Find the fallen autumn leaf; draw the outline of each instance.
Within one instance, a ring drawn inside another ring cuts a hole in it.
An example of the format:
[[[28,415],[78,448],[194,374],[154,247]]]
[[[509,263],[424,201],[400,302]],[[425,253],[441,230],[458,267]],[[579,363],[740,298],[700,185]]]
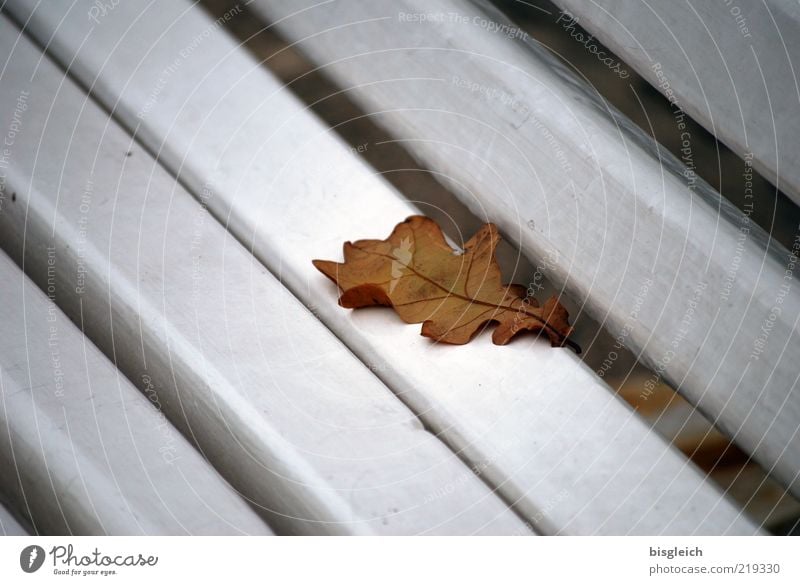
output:
[[[526,295],[525,286],[502,284],[500,268],[495,258],[495,251],[500,239],[496,226],[487,223],[466,243],[464,254],[458,254],[449,246],[436,222],[424,216],[412,216],[396,226],[387,240],[362,240],[344,243],[344,263],[314,259],[313,265],[339,286],[342,292],[338,303],[344,308],[355,308],[377,305],[391,306],[406,323],[422,323],[422,335],[451,344],[467,344],[483,326],[491,322],[498,323],[491,340],[496,344],[505,345],[520,331],[544,332],[553,346],[569,346],[579,353],[581,348],[569,339],[572,329],[568,322],[568,313],[555,296],[548,299],[541,308],[536,300]]]

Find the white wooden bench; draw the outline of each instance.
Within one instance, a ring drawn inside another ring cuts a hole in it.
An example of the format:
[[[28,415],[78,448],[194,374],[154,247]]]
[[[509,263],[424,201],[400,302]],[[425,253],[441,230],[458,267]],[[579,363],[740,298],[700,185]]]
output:
[[[555,0],[569,18],[592,33],[662,92],[741,157],[752,156],[753,166],[800,205],[800,152],[797,148],[797,137],[800,133],[800,118],[785,112],[796,112],[800,98],[795,61],[800,49],[800,5],[783,0],[768,0],[758,3],[706,2],[678,11],[664,3],[645,3],[638,0]]]
[[[311,266],[311,258],[338,258],[343,240],[386,236],[395,223],[418,211],[223,30],[225,25],[188,1],[145,7],[122,2],[96,22],[86,16],[91,3],[10,1],[0,24],[0,45],[8,56],[0,85],[0,120],[12,119],[21,92],[27,92],[22,131],[16,136],[0,219],[0,244],[42,289],[48,287],[48,245],[55,248],[56,302],[136,387],[158,395],[163,412],[277,533],[754,534],[758,528],[679,452],[659,437],[571,352],[533,342],[494,347],[485,335],[459,348],[432,346],[388,312],[349,313],[336,306],[336,290]],[[770,351],[745,373],[753,377],[731,396],[730,387],[743,374],[737,328],[758,325],[782,276],[780,248],[750,239],[730,303],[738,319],[717,312],[719,283],[704,272],[728,263],[730,250],[708,238],[711,225],[719,242],[735,241],[737,216],[706,185],[693,194],[626,129],[623,133],[553,62],[485,29],[434,21],[402,27],[397,14],[439,11],[481,18],[477,8],[464,2],[336,2],[293,13],[306,4],[257,0],[248,6],[295,40],[363,106],[432,168],[452,177],[451,187],[479,217],[494,220],[533,261],[551,253],[548,272],[614,333],[628,331],[631,344],[656,367],[673,340],[694,286],[706,283],[691,334],[664,367],[664,375],[796,493],[798,404],[790,364],[798,300],[792,290],[771,334],[789,353]],[[517,108],[486,100],[453,82],[453,75],[514,96]],[[540,137],[546,127],[573,171],[567,174]],[[646,278],[655,282],[641,302],[634,297]],[[488,139],[493,149],[473,154],[471,145]],[[636,301],[643,307],[634,323],[626,318]],[[44,453],[24,473],[48,466]],[[46,54],[17,29],[21,24]]]
[[[800,395],[794,357],[800,354],[797,319],[800,314],[800,291],[781,292],[790,256],[701,180],[690,186],[678,171],[680,163],[659,151],[640,131],[599,114],[596,99],[579,83],[567,83],[553,59],[479,26],[468,26],[451,18],[409,24],[397,35],[401,14],[461,14],[468,23],[481,14],[468,4],[450,0],[431,4],[423,1],[383,2],[328,3],[290,16],[311,3],[255,0],[254,5],[320,63],[327,73],[341,79],[348,92],[427,164],[452,180],[454,192],[477,214],[486,214],[532,258],[552,258],[548,275],[585,303],[585,308],[615,335],[622,334],[649,364],[794,492],[800,495]],[[513,99],[509,106],[453,84],[454,72],[472,84],[501,91]],[[457,154],[464,144],[492,141],[492,149],[474,164],[463,164]],[[769,351],[759,351],[756,342],[765,320],[770,324]],[[347,42],[347,38],[370,38],[369,51]],[[687,332],[683,319],[696,297]],[[543,128],[560,147],[554,148],[543,139]],[[415,83],[396,83],[400,76],[422,80]],[[654,281],[641,299],[642,282]],[[630,320],[632,308],[639,306],[638,319]],[[412,106],[425,95],[424,108]],[[743,224],[748,236],[740,246]]]
[[[7,255],[0,252],[0,317],[5,332],[0,341],[0,387],[2,391],[0,446],[4,495],[40,534],[269,534],[271,530],[165,418],[158,408],[155,394],[141,394],[56,306],[54,300],[29,280]],[[45,290],[54,292],[54,285],[45,279]]]
[[[48,246],[55,248],[54,276],[61,305],[112,356],[131,381],[156,394],[165,413],[237,489],[281,532],[525,532],[525,525],[433,435],[313,315],[304,308],[161,167],[75,85],[27,41],[21,38],[13,54],[20,82],[31,79],[27,128],[16,140],[14,173],[9,173],[9,188],[16,189],[16,201],[8,203],[2,217],[3,245],[46,287]],[[9,53],[17,37],[6,21],[1,41]],[[5,104],[19,88],[8,85],[2,89]],[[436,490],[445,490],[449,497],[437,502]],[[89,273],[81,283],[81,266]]]

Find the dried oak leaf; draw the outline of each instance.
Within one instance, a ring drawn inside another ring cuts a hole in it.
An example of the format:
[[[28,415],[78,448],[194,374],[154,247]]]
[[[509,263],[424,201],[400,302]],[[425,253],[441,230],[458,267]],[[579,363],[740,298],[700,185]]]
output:
[[[406,323],[422,323],[422,335],[451,344],[467,344],[488,322],[498,323],[491,340],[496,344],[505,346],[519,331],[545,332],[553,346],[567,345],[580,352],[579,347],[568,339],[572,331],[566,309],[552,296],[542,307],[526,294],[525,286],[502,284],[500,268],[495,258],[495,251],[500,239],[496,226],[486,223],[467,243],[463,254],[459,254],[448,245],[438,225],[427,217],[413,216],[397,225],[387,240],[362,240],[344,243],[344,263],[320,260],[313,260],[314,266],[339,286],[342,292],[338,303],[344,308],[355,308],[377,305],[391,306]]]

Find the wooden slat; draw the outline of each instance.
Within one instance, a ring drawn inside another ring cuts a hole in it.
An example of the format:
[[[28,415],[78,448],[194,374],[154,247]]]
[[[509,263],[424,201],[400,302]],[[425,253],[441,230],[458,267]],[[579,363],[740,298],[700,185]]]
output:
[[[508,39],[516,30],[504,23],[461,0],[426,2],[420,0],[328,2],[306,10],[312,2],[256,1],[251,6],[273,22],[287,38],[294,40],[374,118],[406,143],[412,153],[450,182],[453,190],[474,212],[495,222],[558,285],[564,285],[592,316],[637,353],[658,375],[663,377],[795,494],[800,496],[800,396],[795,356],[800,355],[800,290],[795,284],[795,257],[778,244],[769,243],[763,231],[700,180],[685,180],[683,166],[619,116],[612,118],[590,91],[544,53]],[[414,22],[412,16],[422,14],[446,15]]]
[[[0,213],[0,241],[42,286],[54,277],[57,301],[146,393],[152,384],[169,419],[195,440],[213,465],[262,512],[280,533],[480,533],[527,534],[527,527],[353,355],[234,239],[159,165],[26,38],[18,38],[13,25],[3,21],[0,44],[10,57],[0,85],[1,120],[11,118],[17,94],[28,91],[21,131],[16,135],[6,188],[17,192]],[[51,269],[46,246],[56,246],[57,260]]]
[[[589,31],[659,90],[740,156],[752,158],[753,167],[800,205],[800,90],[795,60],[800,52],[800,5],[782,0],[734,3],[708,1],[676,5],[638,0],[554,0],[567,14],[558,15],[562,23],[572,21]]]
[[[0,504],[0,536],[28,536],[29,532],[17,520],[6,507]]]
[[[271,534],[268,527],[164,417],[155,406],[158,397],[145,397],[127,380],[33,282],[29,280],[7,255],[0,251],[0,377],[0,492],[39,534]]]
[[[152,14],[121,5],[98,27],[88,30],[81,15],[61,1],[34,15],[29,24],[32,34],[48,40],[55,53],[107,105],[200,197],[209,191],[208,207],[313,309],[431,428],[464,455],[515,509],[540,530],[551,533],[752,533],[757,530],[680,455],[647,429],[571,352],[523,342],[498,348],[484,336],[461,348],[435,346],[419,336],[416,326],[403,326],[390,312],[349,313],[336,306],[334,289],[310,264],[312,257],[337,258],[344,239],[386,235],[395,223],[416,211],[317,120],[307,114],[295,98],[223,33],[210,36],[170,76],[168,86],[152,104],[152,90],[179,50],[209,26],[200,12],[183,13],[178,3],[159,7],[160,21],[174,23],[167,33],[152,25]],[[28,20],[27,3],[16,4],[17,18]]]

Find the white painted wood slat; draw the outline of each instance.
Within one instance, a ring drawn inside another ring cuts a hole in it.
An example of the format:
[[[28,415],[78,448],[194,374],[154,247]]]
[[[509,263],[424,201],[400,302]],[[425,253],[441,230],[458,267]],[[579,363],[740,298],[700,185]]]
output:
[[[272,534],[268,526],[171,425],[148,397],[138,391],[57,307],[47,295],[28,279],[5,253],[0,252],[0,408],[0,491],[39,534],[216,534]]]
[[[393,225],[416,210],[369,169],[326,127],[307,113],[294,97],[220,31],[204,37],[203,44],[173,70],[168,67],[209,25],[204,15],[175,5],[159,7],[159,19],[175,24],[166,32],[152,27],[151,13],[121,3],[98,27],[87,27],[79,11],[71,11],[67,2],[57,2],[28,22],[32,34],[49,41],[53,51],[109,107],[200,197],[209,192],[208,205],[287,284],[436,432],[467,458],[529,522],[547,533],[752,533],[757,530],[677,452],[650,431],[609,389],[568,350],[554,350],[537,342],[494,347],[485,336],[459,348],[437,346],[420,337],[416,327],[403,325],[388,311],[347,312],[336,306],[334,288],[310,265],[311,258],[338,258],[343,239],[386,236]],[[13,4],[20,20],[28,20],[27,2]],[[165,71],[171,71],[166,85],[158,81]]]
[[[800,294],[794,274],[800,236],[792,253],[770,242],[765,233],[697,177],[683,178],[684,167],[629,124],[611,116],[585,86],[557,65],[554,58],[509,39],[516,29],[462,0],[342,1],[323,3],[256,0],[252,5],[314,59],[378,123],[385,126],[431,169],[449,179],[453,190],[474,213],[494,221],[548,277],[586,305],[585,309],[670,383],[796,495],[800,495],[800,398],[795,355],[800,355]]]
[[[177,182],[47,58],[5,19],[0,24],[0,48],[10,57],[0,83],[0,119],[11,119],[17,94],[27,91],[26,104],[6,180],[6,193],[16,191],[0,215],[0,242],[41,286],[54,277],[58,302],[142,390],[157,393],[163,411],[186,435],[192,437],[215,467],[260,510],[279,533],[383,533],[530,534],[523,522],[403,405],[375,376],[240,245]],[[57,257],[51,272],[46,249],[54,245]]]
[[[594,35],[659,90],[740,156],[752,158],[754,168],[800,204],[800,88],[798,82],[798,57],[800,53],[800,4],[783,0],[733,3],[702,0],[677,5],[639,0],[554,0],[567,13],[561,16],[563,22],[573,20]]]

